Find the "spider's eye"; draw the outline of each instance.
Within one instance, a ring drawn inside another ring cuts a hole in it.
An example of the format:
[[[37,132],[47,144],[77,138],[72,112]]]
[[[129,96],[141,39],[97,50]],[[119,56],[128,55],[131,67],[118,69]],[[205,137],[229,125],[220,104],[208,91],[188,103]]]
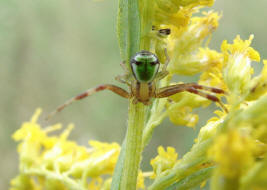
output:
[[[141,62],[136,61],[135,64],[137,65],[141,65],[143,63]]]
[[[160,63],[158,62],[150,62],[151,67],[152,66],[154,66]]]

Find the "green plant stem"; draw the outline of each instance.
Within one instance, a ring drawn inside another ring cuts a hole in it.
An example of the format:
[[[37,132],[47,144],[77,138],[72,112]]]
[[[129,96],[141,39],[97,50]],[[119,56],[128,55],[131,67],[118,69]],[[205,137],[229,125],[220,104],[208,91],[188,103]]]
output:
[[[86,188],[81,184],[83,183],[76,183],[78,182],[74,180],[66,175],[58,173],[57,174],[53,172],[46,169],[38,169],[32,168],[34,169],[24,169],[23,173],[27,175],[34,176],[43,176],[47,178],[47,179],[51,179],[59,181],[64,184],[70,189],[77,190],[85,190],[88,188]]]
[[[154,129],[167,117],[168,113],[167,111],[164,111],[166,105],[167,99],[155,99],[152,106],[151,110],[149,110],[151,114],[148,120],[144,129],[143,136],[143,142],[142,149],[144,149],[146,145],[148,145],[152,137]],[[160,85],[161,87],[166,86],[170,83],[170,79],[166,77],[165,79],[161,80]]]
[[[154,129],[160,124],[167,115],[167,111],[163,112],[164,106],[167,100],[165,99],[160,101],[158,100],[154,100],[158,102],[153,104],[151,111],[153,113],[150,117],[148,121],[144,130],[143,137],[143,142],[142,149],[144,149],[146,145],[148,145],[149,142],[152,137]]]
[[[118,14],[117,23],[117,29],[118,39],[120,50],[122,60],[127,62],[126,63],[127,67],[130,69],[129,61],[134,54],[140,50],[140,27],[141,29],[138,0],[119,0]]]
[[[144,50],[150,51],[151,45],[151,37],[149,36],[150,32],[152,29],[152,18],[153,12],[154,0],[141,0],[142,3],[141,4],[142,8],[141,13],[142,11],[141,18],[141,40],[140,47],[143,51]]]
[[[129,110],[128,127],[126,137],[126,150],[125,154],[124,165],[121,178],[121,182],[120,189],[125,190],[136,190],[136,186],[139,167],[141,158],[142,150],[142,138],[143,130],[145,122],[145,106],[141,103],[134,104],[132,100],[131,100],[129,104]]]
[[[213,169],[216,167],[214,166],[206,168],[200,170],[185,178],[176,183],[175,183],[167,188],[165,189],[168,190],[184,190],[191,189],[198,185],[209,178],[212,175]]]

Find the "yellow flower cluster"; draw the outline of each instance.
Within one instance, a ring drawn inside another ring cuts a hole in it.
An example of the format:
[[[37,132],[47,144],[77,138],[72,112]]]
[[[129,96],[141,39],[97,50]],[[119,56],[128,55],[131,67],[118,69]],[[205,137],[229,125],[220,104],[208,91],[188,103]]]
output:
[[[168,49],[171,59],[167,70],[170,72],[168,80],[175,74],[182,75],[194,75],[198,73],[202,73],[200,77],[199,84],[220,88],[225,90],[226,86],[222,79],[223,58],[223,54],[210,49],[206,45],[202,47],[205,40],[218,26],[218,21],[220,17],[218,13],[210,11],[211,12],[203,12],[203,16],[191,17],[187,26],[170,26],[172,33],[168,39],[167,38]],[[209,105],[210,101],[197,95],[186,92],[182,92],[169,98],[173,101],[171,103],[167,103],[167,111],[170,119],[174,124],[183,126],[194,127],[198,121],[198,115],[193,113],[193,109],[201,107],[205,107]],[[192,13],[200,8],[196,7],[191,10]]]
[[[255,176],[263,176],[262,172],[255,172],[259,166],[266,167],[266,162],[261,162],[260,158],[264,158],[267,151],[266,109],[267,103],[267,60],[263,61],[264,66],[259,76],[253,77],[254,68],[250,65],[254,62],[260,62],[260,55],[251,45],[254,36],[252,35],[245,41],[238,34],[231,44],[226,41],[222,41],[220,53],[207,47],[212,33],[218,26],[218,21],[221,17],[218,13],[210,11],[202,13],[202,16],[194,16],[192,15],[200,9],[199,5],[212,5],[213,1],[179,1],[180,5],[178,8],[174,6],[173,1],[163,0],[157,2],[157,6],[161,11],[156,14],[155,19],[158,28],[170,28],[171,34],[163,39],[161,39],[161,46],[155,46],[155,52],[161,52],[166,46],[170,57],[170,62],[168,66],[169,75],[165,79],[161,81],[161,85],[164,86],[171,84],[173,76],[177,75],[194,75],[200,73],[198,84],[220,88],[227,92],[224,96],[224,101],[229,113],[217,110],[214,112],[217,116],[209,119],[206,125],[202,127],[192,149],[188,154],[191,155],[199,150],[194,148],[207,143],[212,143],[206,162],[217,165],[212,182],[212,189],[218,189],[229,182],[232,189],[237,189],[245,184],[249,184],[252,187],[263,187],[260,185],[253,184],[252,175],[255,182]],[[198,121],[199,117],[194,112],[194,108],[204,107],[208,106],[211,101],[197,95],[184,92],[171,96],[168,101],[159,99],[158,107],[159,111],[153,112],[159,119],[168,116],[172,123],[183,126],[194,127]],[[152,187],[156,189],[165,188],[168,180],[170,184],[179,179],[179,177],[174,177],[178,172],[178,168],[186,167],[188,157],[175,164],[177,156],[170,150],[164,151],[163,147],[159,147],[158,156],[151,161],[154,173],[153,176],[156,180]],[[161,60],[164,60],[164,53],[160,53]],[[167,112],[162,111],[164,106]],[[211,166],[208,163],[204,168]],[[221,95],[215,95],[220,99]],[[165,171],[170,172],[169,176]],[[203,166],[199,163],[198,167]],[[221,183],[220,180],[226,180]],[[235,184],[231,183],[235,180]],[[202,149],[207,151],[207,148]]]
[[[229,44],[225,40],[222,44],[221,48],[224,55],[224,58],[226,63],[226,67],[224,73],[224,79],[226,84],[231,92],[237,95],[241,95],[247,92],[250,87],[250,85],[251,77],[253,73],[253,69],[251,66],[251,62],[254,61],[260,62],[260,58],[259,53],[252,48],[250,46],[253,38],[252,34],[249,39],[244,41],[240,39],[240,36],[237,36],[233,44]]]
[[[37,122],[37,120],[41,112],[39,108],[30,121],[24,123],[20,129],[15,132],[13,136],[14,140],[19,141],[18,150],[20,158],[20,175],[15,178],[11,181],[11,190],[38,190],[43,188],[52,190],[55,189],[86,189],[103,190],[110,189],[111,179],[120,150],[120,146],[116,143],[106,143],[95,141],[89,141],[89,148],[78,145],[73,141],[67,139],[74,125],[71,125],[58,136],[48,135],[48,134],[62,128],[59,124],[52,126],[43,129]],[[144,187],[144,181],[141,171],[138,180],[140,189]],[[105,180],[101,177],[103,176],[109,177]]]
[[[252,61],[260,61],[260,54],[250,46],[253,38],[252,34],[248,40],[242,40],[238,35],[232,44],[228,44],[225,40],[222,44],[222,52],[217,52],[206,47],[204,48],[199,47],[194,55],[194,51],[188,54],[191,57],[197,57],[198,62],[185,62],[186,59],[182,60],[183,55],[178,54],[181,58],[174,62],[177,64],[170,63],[169,71],[174,73],[179,71],[171,68],[183,68],[181,64],[185,64],[185,68],[181,72],[184,70],[187,75],[191,72],[191,74],[202,72],[198,84],[215,87],[225,90],[227,93],[226,97],[228,103],[227,107],[231,110],[231,105],[234,105],[239,102],[241,97],[249,101],[254,100],[267,93],[266,61],[263,61],[264,65],[263,69],[259,76],[255,77],[252,77],[253,71],[251,64]],[[211,103],[208,100],[199,96],[185,92],[169,97],[172,101],[171,103],[167,103],[168,111],[170,119],[174,124],[187,126],[190,127],[194,127],[198,120],[198,115],[192,113],[194,108],[205,107]],[[197,69],[195,70],[191,63],[195,65]],[[186,70],[187,66],[190,70]],[[201,65],[201,67],[197,66]]]
[[[152,165],[154,173],[151,177],[154,178],[162,172],[163,172],[171,168],[177,163],[177,159],[178,155],[173,147],[167,147],[167,151],[166,152],[162,146],[159,146],[158,149],[158,156],[151,160],[150,164]]]
[[[204,12],[202,17],[191,17],[190,22],[187,26],[183,27],[175,28],[177,27],[172,27],[172,34],[168,40],[169,52],[172,59],[169,66],[169,71],[171,74],[188,75],[193,75],[201,72],[205,70],[210,66],[209,64],[203,55],[203,50],[200,49],[202,44],[206,37],[207,37],[216,29],[218,25],[218,21],[220,17],[218,13],[212,12]]]
[[[255,152],[256,146],[256,142],[249,137],[245,134],[243,134],[236,130],[232,130],[225,134],[220,135],[215,141],[214,146],[209,150],[209,154],[212,159],[219,165],[219,169],[222,174],[228,178],[235,178],[240,175],[244,174],[245,171],[253,164],[254,160],[253,156],[253,152]]]
[[[222,71],[223,54],[207,48],[208,40],[207,38],[215,31],[218,26],[218,21],[221,16],[217,13],[212,11],[206,12],[202,12],[202,16],[192,16],[193,14],[198,12],[204,6],[210,6],[215,2],[212,0],[185,0],[181,1],[161,0],[152,1],[150,0],[149,3],[150,8],[148,12],[142,12],[146,7],[141,2],[140,7],[141,13],[147,16],[143,17],[149,21],[143,23],[152,23],[153,31],[144,30],[143,38],[150,38],[151,44],[150,51],[155,52],[159,58],[161,63],[166,63],[166,56],[165,49],[167,49],[167,53],[170,58],[168,69],[169,74],[165,79],[161,81],[161,86],[165,86],[169,85],[174,75],[187,75],[191,76],[202,72],[200,84],[209,85],[220,88],[226,88],[225,84],[221,82],[222,80]],[[169,99],[173,100],[165,103],[164,100],[160,100],[159,103],[162,110],[162,103],[167,107],[167,114],[172,122],[177,125],[192,127],[194,127],[198,121],[198,115],[193,113],[194,109],[200,107],[206,107],[211,102],[206,99],[186,92],[175,95]],[[170,29],[170,35],[159,35],[158,31],[162,29]]]

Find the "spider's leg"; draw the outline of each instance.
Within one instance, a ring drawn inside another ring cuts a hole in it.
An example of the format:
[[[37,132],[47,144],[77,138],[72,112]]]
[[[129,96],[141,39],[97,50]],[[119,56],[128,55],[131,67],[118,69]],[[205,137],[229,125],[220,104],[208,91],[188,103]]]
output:
[[[162,71],[158,72],[155,79],[158,80],[160,80],[166,77],[169,73],[169,72],[165,70],[166,71]]]
[[[192,93],[196,94],[203,97],[215,102],[219,103],[222,108],[223,108],[225,112],[228,112],[227,108],[223,105],[219,98],[215,97],[217,96],[212,95],[202,92],[191,86],[187,84],[177,84],[179,85],[174,85],[166,87],[159,89],[159,91],[160,92],[156,93],[156,98],[161,98],[168,97],[175,94],[186,91]],[[203,87],[202,89],[204,90]]]
[[[46,119],[49,119],[57,113],[61,111],[67,106],[74,102],[75,101],[83,99],[97,92],[105,90],[109,90],[121,96],[122,97],[126,98],[130,98],[131,95],[128,92],[121,88],[114,85],[106,84],[102,85],[100,85],[94,88],[91,88],[84,92],[70,99],[60,106],[54,111],[47,116]]]
[[[223,90],[219,88],[210,87],[208,86],[200,85],[196,83],[185,83],[187,84],[182,84],[186,87],[193,87],[191,88],[202,90],[211,92],[219,94],[225,94],[227,93]]]
[[[116,80],[122,83],[127,84],[130,88],[131,85],[129,81],[130,76],[127,74],[123,75],[119,75],[115,77],[115,81]]]
[[[192,89],[188,88],[190,89],[185,90],[191,93],[193,93],[203,97],[210,100],[214,102],[217,102],[226,113],[228,113],[228,109],[224,106],[220,99],[213,95],[202,92],[193,88]]]
[[[130,81],[131,75],[126,65],[125,66],[125,61],[121,62],[120,64],[123,69],[125,73],[124,75],[119,75],[115,77],[115,81],[116,80],[122,83],[126,84],[130,87],[131,85],[129,81]]]
[[[167,53],[167,49],[165,47],[164,53],[165,51],[166,61],[166,62],[163,66],[161,71],[159,72],[158,73],[156,77],[157,80],[160,80],[164,78],[168,75],[167,67],[170,61],[170,59]]]
[[[178,85],[173,85],[161,88],[159,90],[156,94],[156,96],[155,94],[156,98],[161,98],[168,97],[175,94],[185,91],[186,91],[186,89],[184,85],[185,84],[176,84]]]
[[[125,62],[126,61],[124,61],[120,63],[121,68],[122,67],[126,74],[129,74],[129,70],[126,65]]]
[[[166,57],[166,61],[165,65],[166,65],[164,69],[166,70],[167,67],[170,61],[170,57],[168,55],[167,48],[165,48],[164,51]]]

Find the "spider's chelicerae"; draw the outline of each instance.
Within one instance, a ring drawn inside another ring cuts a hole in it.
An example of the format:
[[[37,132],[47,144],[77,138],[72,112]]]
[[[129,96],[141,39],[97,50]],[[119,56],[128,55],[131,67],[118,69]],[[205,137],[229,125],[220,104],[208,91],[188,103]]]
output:
[[[55,111],[48,116],[48,118],[60,111],[73,102],[77,100],[80,100],[97,92],[104,90],[109,90],[123,97],[128,99],[133,98],[133,102],[136,103],[140,102],[146,105],[150,105],[152,101],[150,100],[153,98],[163,98],[171,96],[178,93],[186,91],[192,93],[196,94],[203,97],[215,102],[219,103],[222,108],[227,112],[227,110],[220,100],[220,99],[213,95],[206,93],[207,92],[222,94],[226,93],[222,89],[205,86],[194,83],[179,84],[167,86],[162,88],[157,88],[156,84],[160,80],[164,78],[168,73],[166,69],[169,61],[168,55],[167,58],[167,63],[163,67],[161,71],[159,71],[160,64],[158,59],[156,55],[148,51],[142,50],[134,55],[130,61],[131,70],[130,68],[130,72],[125,65],[126,64],[121,64],[123,68],[126,72],[126,74],[121,76],[117,76],[115,79],[129,86],[129,92],[115,85],[107,84],[100,85],[94,88],[89,89],[83,93],[69,100],[62,105],[58,107]]]

